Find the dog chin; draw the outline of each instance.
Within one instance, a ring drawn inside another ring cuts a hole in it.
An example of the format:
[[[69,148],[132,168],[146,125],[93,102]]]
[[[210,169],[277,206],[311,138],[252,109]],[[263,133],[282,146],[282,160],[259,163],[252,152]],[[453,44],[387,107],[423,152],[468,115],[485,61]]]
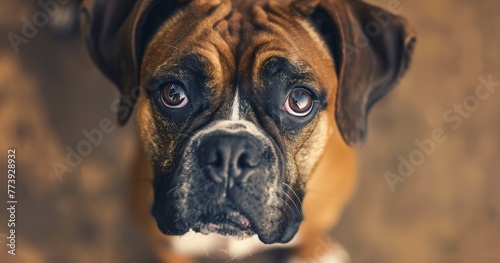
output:
[[[240,240],[245,239],[251,237],[257,233],[254,230],[251,222],[248,217],[238,212],[234,211],[216,216],[208,216],[204,217],[201,221],[197,222],[191,229],[196,232],[206,235],[213,233],[219,234],[225,236],[229,236]]]

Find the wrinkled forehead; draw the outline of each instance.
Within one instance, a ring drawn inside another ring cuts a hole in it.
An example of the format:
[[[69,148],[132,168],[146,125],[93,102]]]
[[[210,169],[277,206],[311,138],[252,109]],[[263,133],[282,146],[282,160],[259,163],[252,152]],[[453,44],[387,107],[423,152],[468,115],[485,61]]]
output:
[[[192,4],[167,21],[160,29],[147,48],[142,69],[143,76],[158,75],[176,68],[185,67],[204,72],[209,79],[219,84],[226,82],[242,82],[254,86],[258,86],[263,71],[275,71],[279,68],[289,70],[293,73],[312,80],[322,81],[320,76],[330,76],[334,71],[333,62],[325,45],[305,19],[293,15],[289,12],[288,1],[275,2],[235,0],[209,4],[204,1],[196,1]],[[322,87],[328,87],[329,83],[317,83]]]

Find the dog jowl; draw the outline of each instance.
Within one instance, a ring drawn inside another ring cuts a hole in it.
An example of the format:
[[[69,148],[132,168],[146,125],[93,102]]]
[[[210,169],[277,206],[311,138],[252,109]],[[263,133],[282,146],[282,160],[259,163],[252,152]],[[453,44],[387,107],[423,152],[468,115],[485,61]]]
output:
[[[322,1],[235,1],[223,0],[201,1],[111,1],[88,1],[84,6],[86,37],[92,56],[103,72],[120,88],[122,99],[119,121],[125,123],[136,103],[139,133],[152,165],[154,197],[152,212],[160,230],[166,235],[182,235],[191,230],[205,234],[214,233],[242,238],[257,235],[263,243],[285,243],[293,239],[303,219],[302,204],[310,177],[325,151],[335,151],[326,146],[333,133],[340,133],[346,145],[356,146],[362,143],[366,134],[366,121],[369,110],[376,102],[391,90],[407,68],[415,38],[404,19],[387,13],[390,20],[377,34],[363,35],[368,44],[347,57],[342,50],[345,45],[355,45],[360,31],[374,19],[371,14],[386,11],[359,1],[326,0]],[[135,96],[135,87],[140,87],[139,97]]]

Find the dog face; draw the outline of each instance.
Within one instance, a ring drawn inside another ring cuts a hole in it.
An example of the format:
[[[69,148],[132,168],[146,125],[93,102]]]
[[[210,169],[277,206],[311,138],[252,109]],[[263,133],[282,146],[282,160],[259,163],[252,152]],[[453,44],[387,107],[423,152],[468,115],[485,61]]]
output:
[[[161,230],[167,234],[182,235],[190,229],[204,233],[216,232],[221,234],[245,237],[257,234],[264,243],[287,242],[293,237],[302,218],[300,205],[307,177],[323,151],[333,119],[326,116],[328,102],[333,103],[332,96],[336,88],[335,70],[326,47],[306,22],[285,14],[277,7],[252,6],[248,18],[228,3],[214,6],[201,6],[194,8],[198,13],[180,12],[177,19],[161,27],[146,49],[143,64],[142,85],[145,89],[146,98],[139,103],[138,114],[142,137],[152,158],[155,173],[153,213]],[[180,34],[186,27],[192,27],[193,34]],[[187,23],[183,16],[194,16],[200,17]]]
[[[122,102],[117,111],[121,120],[127,119],[133,105],[138,100],[137,119],[141,137],[152,162],[154,173],[153,187],[155,196],[152,211],[161,231],[169,235],[182,235],[191,229],[203,233],[216,233],[243,238],[257,234],[262,243],[286,243],[293,238],[302,220],[301,205],[308,177],[324,151],[330,134],[339,128],[347,143],[357,145],[365,135],[366,113],[376,100],[389,91],[405,69],[413,40],[408,40],[404,21],[397,17],[376,36],[356,35],[356,26],[361,28],[370,21],[367,15],[380,9],[353,0],[353,5],[343,1],[303,1],[272,3],[261,1],[188,1],[181,3],[144,4],[140,2],[130,5],[131,11],[117,35],[123,34],[121,39],[131,38],[131,44],[117,46],[114,55],[125,49],[129,55],[120,58],[122,70],[111,69],[108,55],[93,51],[94,58],[101,61],[101,69],[122,88]],[[362,37],[368,45],[349,56],[342,45],[352,43]],[[129,86],[135,82],[140,84],[140,97],[129,100],[133,89]],[[89,17],[98,12],[90,8]]]

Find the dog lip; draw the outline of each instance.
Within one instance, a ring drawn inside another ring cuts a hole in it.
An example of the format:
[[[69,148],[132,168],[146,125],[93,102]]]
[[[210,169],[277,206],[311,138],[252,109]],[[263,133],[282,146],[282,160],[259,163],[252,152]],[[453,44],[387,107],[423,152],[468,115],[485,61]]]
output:
[[[251,222],[247,216],[238,211],[229,209],[225,209],[224,212],[213,215],[204,216],[200,223],[205,224],[211,224],[215,226],[222,226],[222,227],[226,226],[241,230],[242,231],[249,231],[253,232],[253,230]]]
[[[296,233],[297,232],[301,222],[301,220],[295,222],[293,222],[288,225],[284,231],[281,237],[279,242],[282,243],[287,243],[291,241],[294,237]]]
[[[189,230],[189,228],[185,226],[176,226],[175,228],[169,227],[167,227],[163,222],[162,224],[160,220],[155,220],[157,223],[157,225],[160,230],[160,231],[166,235],[182,235],[186,234]]]

